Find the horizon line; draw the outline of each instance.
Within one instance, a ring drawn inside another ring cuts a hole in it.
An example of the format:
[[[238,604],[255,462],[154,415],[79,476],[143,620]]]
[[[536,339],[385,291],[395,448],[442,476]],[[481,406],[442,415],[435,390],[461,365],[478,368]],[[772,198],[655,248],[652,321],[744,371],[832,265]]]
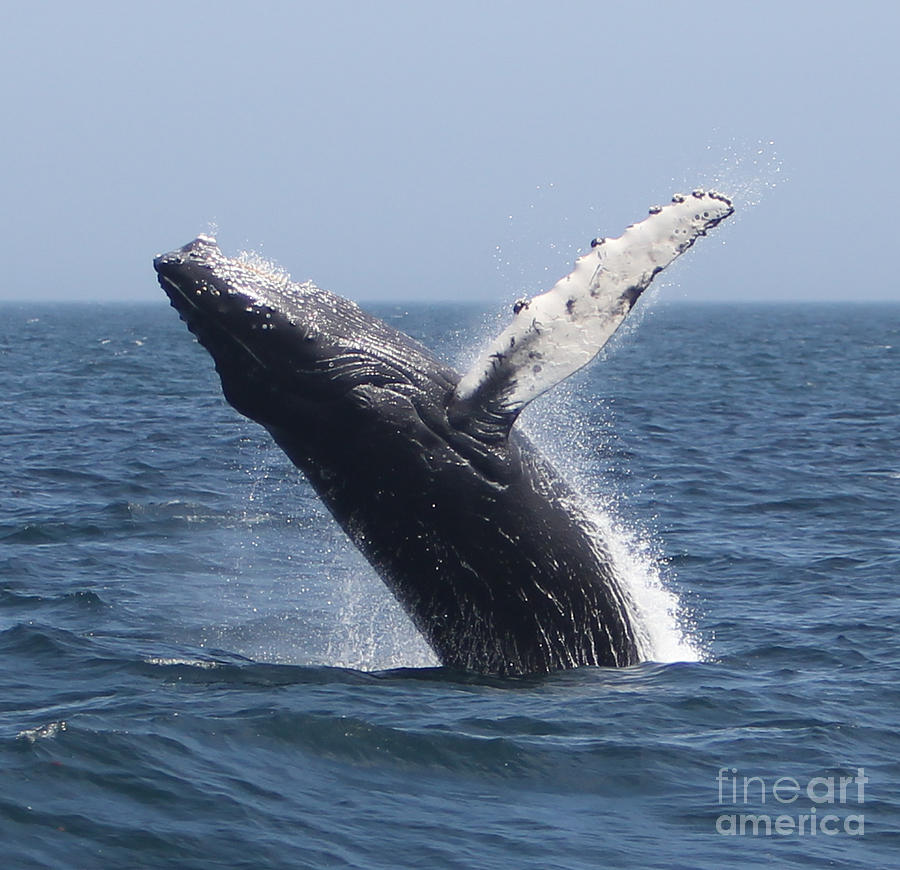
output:
[[[709,297],[669,297],[658,296],[649,301],[651,305],[678,305],[747,306],[762,305],[780,307],[795,305],[842,305],[849,306],[872,305],[900,305],[900,298],[866,297],[845,298],[823,297],[792,298],[786,297],[773,298],[763,297],[759,298],[743,297],[728,299]],[[147,306],[168,305],[164,299],[157,300],[150,296],[133,299],[98,297],[67,298],[63,297],[30,298],[24,297],[0,297],[0,305],[27,305],[32,306],[55,305],[76,305]],[[488,307],[507,304],[507,300],[466,298],[460,299],[440,298],[426,299],[415,297],[394,297],[357,299],[350,296],[344,296],[362,307],[366,305],[423,305]]]

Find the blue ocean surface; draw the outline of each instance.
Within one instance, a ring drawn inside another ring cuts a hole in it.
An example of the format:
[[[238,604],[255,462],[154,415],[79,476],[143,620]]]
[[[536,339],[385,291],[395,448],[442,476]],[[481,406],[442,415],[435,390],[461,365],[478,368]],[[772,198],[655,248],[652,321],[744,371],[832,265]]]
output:
[[[620,670],[591,668],[518,679],[471,676],[441,668],[382,585],[265,432],[226,406],[211,361],[163,301],[156,305],[6,305],[0,309],[0,421],[3,492],[0,509],[0,866],[7,868],[562,868],[900,867],[900,307],[859,305],[699,306],[658,304],[628,328],[597,361],[525,411],[522,423],[591,504],[642,610],[658,659]],[[501,323],[475,307],[382,305],[379,313],[461,367]]]

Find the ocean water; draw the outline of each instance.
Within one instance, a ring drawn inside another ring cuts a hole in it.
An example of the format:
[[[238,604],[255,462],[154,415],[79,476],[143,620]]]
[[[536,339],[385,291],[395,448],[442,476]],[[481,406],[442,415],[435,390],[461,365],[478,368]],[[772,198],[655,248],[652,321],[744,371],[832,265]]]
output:
[[[225,405],[210,360],[163,302],[143,306],[6,306],[0,309],[0,420],[3,491],[0,507],[0,864],[5,868],[547,868],[900,867],[900,306],[657,306],[627,329],[602,358],[525,412],[524,425],[592,503],[641,605],[657,659],[623,670],[589,668],[521,680],[477,677],[443,670],[299,476],[264,433]],[[386,307],[380,312],[452,360],[464,360],[498,323],[473,307]]]

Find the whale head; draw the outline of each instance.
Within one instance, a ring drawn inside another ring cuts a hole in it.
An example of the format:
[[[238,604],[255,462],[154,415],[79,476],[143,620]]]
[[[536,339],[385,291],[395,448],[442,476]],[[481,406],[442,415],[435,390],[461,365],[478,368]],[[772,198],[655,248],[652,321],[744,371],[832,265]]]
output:
[[[216,357],[216,350],[236,352],[239,345],[258,365],[272,365],[272,349],[287,326],[309,338],[315,335],[314,323],[304,304],[304,295],[323,292],[311,284],[292,284],[285,273],[270,265],[246,257],[233,259],[225,257],[212,236],[201,235],[179,249],[156,257],[154,263],[160,284],[183,319],[205,347]]]
[[[160,284],[192,333],[213,357],[227,400],[241,413],[268,427],[294,427],[300,418],[318,419],[340,400],[343,405],[365,410],[376,392],[381,400],[386,392],[407,398],[427,394],[439,405],[453,390],[459,376],[448,367],[436,364],[425,347],[362,310],[356,303],[311,284],[293,282],[286,272],[252,257],[226,258],[213,238],[202,234],[181,248],[153,259]]]

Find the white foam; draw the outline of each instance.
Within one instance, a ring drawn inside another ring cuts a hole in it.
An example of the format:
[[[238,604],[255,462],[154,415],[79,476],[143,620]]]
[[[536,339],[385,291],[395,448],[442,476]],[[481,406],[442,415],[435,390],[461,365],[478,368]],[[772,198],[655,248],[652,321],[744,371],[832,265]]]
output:
[[[703,658],[701,647],[693,635],[689,615],[684,610],[677,595],[664,583],[660,571],[660,560],[656,554],[648,536],[642,536],[629,529],[607,511],[598,511],[589,516],[600,532],[613,561],[614,573],[623,584],[636,611],[631,614],[638,633],[637,641],[641,660],[669,663],[699,661]]]
[[[217,667],[218,663],[213,661],[176,657],[150,657],[143,660],[147,664],[162,666],[188,666],[203,669],[211,669]]]
[[[33,744],[39,739],[50,739],[54,738],[61,732],[66,731],[68,727],[66,721],[62,720],[60,721],[52,722],[45,725],[30,729],[25,729],[17,734],[17,739],[24,739]]]

